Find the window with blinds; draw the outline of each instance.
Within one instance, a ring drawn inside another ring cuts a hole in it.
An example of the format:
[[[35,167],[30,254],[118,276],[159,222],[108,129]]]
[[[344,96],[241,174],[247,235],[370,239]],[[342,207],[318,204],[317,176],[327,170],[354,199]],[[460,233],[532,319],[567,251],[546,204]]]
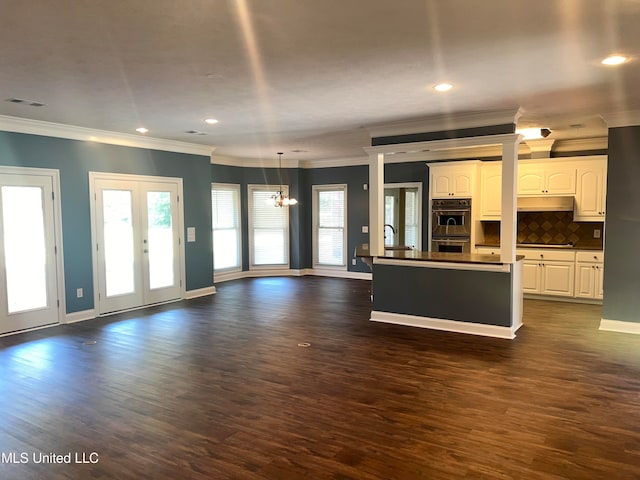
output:
[[[240,185],[213,183],[211,192],[212,204],[213,255],[214,271],[220,271],[242,268],[241,241],[240,200]]]
[[[313,213],[314,235],[313,241],[314,259],[314,266],[347,267],[347,237],[346,232],[347,218],[346,199],[347,185],[325,185],[323,186],[313,186]]]
[[[275,207],[273,197],[280,188],[276,187],[253,185],[249,185],[248,190],[249,205],[250,251],[251,255],[250,262],[250,267],[265,267],[288,268],[289,264],[289,207]],[[288,195],[288,186],[282,186],[284,195]]]

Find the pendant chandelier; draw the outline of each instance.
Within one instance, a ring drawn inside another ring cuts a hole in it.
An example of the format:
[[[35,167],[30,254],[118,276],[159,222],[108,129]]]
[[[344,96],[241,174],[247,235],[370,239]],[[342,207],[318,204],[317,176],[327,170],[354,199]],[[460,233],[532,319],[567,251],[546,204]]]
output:
[[[277,154],[279,157],[279,166],[278,175],[280,184],[280,188],[272,198],[274,202],[274,206],[279,207],[283,207],[297,204],[298,202],[295,198],[291,198],[283,193],[284,191],[282,183],[282,164],[281,157],[284,152],[278,152]]]

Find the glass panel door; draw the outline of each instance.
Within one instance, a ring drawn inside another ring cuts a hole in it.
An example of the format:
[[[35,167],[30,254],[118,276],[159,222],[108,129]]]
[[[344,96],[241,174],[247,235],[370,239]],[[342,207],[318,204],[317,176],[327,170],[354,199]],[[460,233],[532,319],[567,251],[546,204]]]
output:
[[[143,275],[145,290],[145,304],[162,302],[180,298],[179,267],[179,232],[176,221],[178,192],[176,184],[143,182],[141,186],[144,200],[143,215]]]
[[[4,333],[46,325],[58,322],[56,264],[55,266],[55,243],[53,211],[52,182],[51,177],[45,176],[11,175],[0,175],[0,267],[3,277],[0,299],[0,333]]]
[[[95,179],[96,203],[97,262],[98,270],[99,313],[107,313],[177,299],[181,296],[180,271],[178,205],[178,183],[146,181],[139,177],[127,176],[133,180]]]
[[[137,182],[110,180],[96,180],[97,230],[99,311],[103,313],[132,308],[142,304],[142,280],[140,272],[141,255],[139,235],[136,226],[139,222],[137,208]]]

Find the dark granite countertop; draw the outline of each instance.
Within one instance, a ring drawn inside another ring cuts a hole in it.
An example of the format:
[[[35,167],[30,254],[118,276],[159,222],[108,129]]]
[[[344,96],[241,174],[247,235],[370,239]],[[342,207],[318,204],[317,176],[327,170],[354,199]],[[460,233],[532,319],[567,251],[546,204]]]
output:
[[[471,254],[461,253],[426,252],[418,250],[386,250],[384,256],[377,256],[377,258],[383,258],[401,260],[408,260],[427,261],[442,262],[463,263],[484,264],[503,265],[498,255]],[[368,248],[365,248],[361,245],[356,248],[356,257],[372,257]],[[525,257],[521,255],[516,257],[516,261],[521,260]]]
[[[579,245],[571,245],[567,244],[565,245],[543,244],[517,244],[515,248],[539,248],[548,249],[546,248],[569,250],[583,250],[602,251],[603,247],[599,246]],[[489,243],[478,243],[474,246],[479,247],[483,247],[498,248],[501,246],[499,244]]]

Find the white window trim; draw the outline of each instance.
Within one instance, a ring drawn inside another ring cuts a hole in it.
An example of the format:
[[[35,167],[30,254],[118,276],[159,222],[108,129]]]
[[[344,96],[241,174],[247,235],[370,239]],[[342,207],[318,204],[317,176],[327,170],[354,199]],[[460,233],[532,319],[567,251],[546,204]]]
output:
[[[249,266],[249,270],[286,270],[290,269],[291,254],[290,249],[290,222],[289,207],[276,207],[274,204],[273,208],[282,208],[287,210],[287,217],[285,239],[285,251],[287,255],[287,260],[286,264],[275,264],[255,265],[254,250],[253,225],[253,214],[252,216],[253,200],[252,191],[256,190],[271,191],[282,191],[285,195],[289,195],[289,185],[282,185],[248,184],[247,189],[248,220]]]
[[[241,184],[225,183],[217,183],[215,182],[211,184],[211,190],[236,190],[238,197],[238,210],[237,208],[238,216],[237,220],[238,232],[238,238],[239,266],[217,269],[214,262],[214,273],[222,274],[225,273],[230,273],[242,271],[243,266],[242,237],[242,217],[241,210],[242,206],[241,191]],[[213,226],[212,228],[212,243],[213,241]]]
[[[312,264],[314,269],[339,270],[348,270],[348,195],[347,184],[327,184],[323,185],[312,185],[312,250],[313,260]],[[341,189],[344,193],[344,217],[343,240],[343,265],[331,265],[318,263],[318,220],[318,192],[323,191],[335,191]]]

